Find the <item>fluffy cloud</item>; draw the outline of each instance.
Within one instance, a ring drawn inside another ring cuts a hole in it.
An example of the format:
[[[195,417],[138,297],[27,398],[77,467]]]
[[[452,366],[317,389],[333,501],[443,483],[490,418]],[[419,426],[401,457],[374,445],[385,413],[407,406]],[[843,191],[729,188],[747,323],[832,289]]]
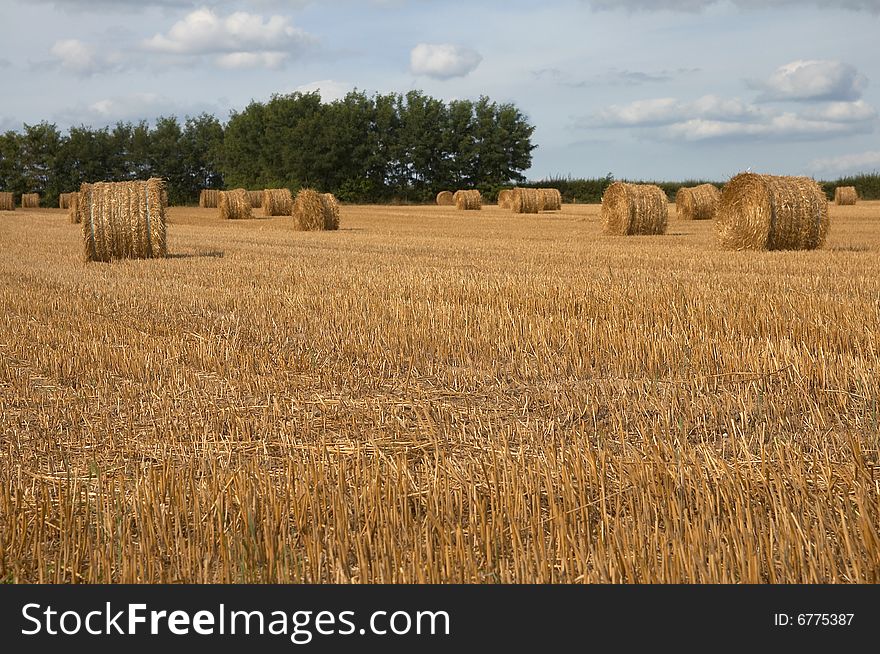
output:
[[[730,3],[741,9],[747,10],[772,8],[789,6],[802,7],[807,5],[823,9],[837,9],[880,13],[880,0],[583,0],[594,8],[600,10],[626,9],[632,11],[638,10],[653,11],[661,10],[685,12],[699,12],[713,5]]]
[[[751,82],[750,87],[763,91],[758,101],[851,101],[860,98],[867,84],[867,79],[851,65],[836,61],[810,60],[798,60],[779,67],[769,79],[763,82]]]
[[[97,48],[92,45],[76,39],[66,39],[55,42],[50,50],[53,60],[50,65],[56,65],[63,71],[81,76],[89,76],[101,72],[118,72],[126,67],[122,54],[111,52],[99,52]]]
[[[482,56],[476,51],[470,48],[448,44],[423,44],[416,45],[411,52],[411,71],[417,75],[422,75],[438,79],[449,79],[457,77],[464,77],[477,68],[482,60]]]
[[[202,8],[188,14],[181,20],[174,24],[166,34],[157,34],[142,43],[146,50],[159,54],[185,57],[214,55],[219,66],[226,68],[249,68],[258,67],[277,68],[283,65],[290,55],[301,52],[315,42],[314,38],[302,30],[293,26],[289,18],[275,15],[265,19],[260,15],[243,12],[236,12],[224,17],[208,8]]]
[[[836,174],[880,169],[880,151],[868,151],[864,152],[847,154],[828,158],[821,158],[813,160],[810,165],[811,172],[820,173],[832,173]]]
[[[327,79],[298,86],[294,90],[301,93],[309,93],[317,91],[320,93],[321,97],[324,102],[330,102],[344,98],[353,86],[345,82],[341,82],[330,79]]]
[[[129,121],[152,120],[159,116],[174,116],[197,115],[203,112],[221,115],[229,108],[225,105],[205,103],[184,104],[170,97],[158,93],[144,92],[107,97],[85,103],[78,103],[59,112],[52,118],[61,125],[76,125],[83,124],[98,127],[114,124],[118,121]]]
[[[688,120],[740,121],[757,119],[764,113],[761,109],[737,99],[726,100],[715,95],[707,95],[691,102],[685,102],[672,98],[661,98],[638,101],[625,105],[613,105],[602,110],[591,118],[581,122],[586,126],[613,127],[644,127],[668,125]]]

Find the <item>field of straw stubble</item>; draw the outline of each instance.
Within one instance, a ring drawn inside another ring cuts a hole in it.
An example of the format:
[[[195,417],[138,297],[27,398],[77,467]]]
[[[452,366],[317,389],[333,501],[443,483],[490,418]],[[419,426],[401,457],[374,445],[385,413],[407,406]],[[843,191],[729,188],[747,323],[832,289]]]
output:
[[[565,206],[560,214],[521,217],[491,206],[467,216],[451,207],[344,207],[340,232],[296,233],[289,218],[221,222],[215,209],[170,209],[167,259],[85,265],[80,232],[60,209],[13,213],[0,219],[0,581],[37,582],[880,582],[880,405],[880,202],[849,207],[831,206],[832,226],[826,249],[814,252],[726,252],[715,246],[711,222],[678,221],[671,205],[669,234],[657,237],[603,237],[597,206]]]

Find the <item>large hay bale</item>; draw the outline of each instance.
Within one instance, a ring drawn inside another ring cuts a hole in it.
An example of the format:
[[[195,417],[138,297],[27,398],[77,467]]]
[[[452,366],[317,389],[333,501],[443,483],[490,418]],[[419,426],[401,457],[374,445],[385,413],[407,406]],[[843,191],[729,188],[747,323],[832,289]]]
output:
[[[236,189],[231,191],[220,192],[218,204],[219,214],[221,219],[252,219],[252,209],[249,192],[244,189]]]
[[[458,190],[453,196],[456,208],[459,210],[482,210],[482,197],[479,190]]]
[[[293,197],[289,189],[264,189],[261,203],[264,215],[268,217],[275,216],[287,216],[292,214],[293,206]]]
[[[321,197],[325,205],[325,211],[330,213],[325,215],[325,229],[330,230],[339,230],[340,214],[340,209],[338,201],[332,193],[326,193]]]
[[[167,256],[164,184],[162,179],[152,178],[146,181],[82,184],[77,209],[79,220],[82,224],[86,260],[108,262],[119,259],[140,258],[157,258]]]
[[[723,189],[716,217],[716,230],[719,241],[724,248],[738,250],[803,250],[819,248],[825,241],[829,227],[828,203],[825,194],[814,180],[804,177],[786,177],[743,173],[731,179]]]
[[[539,211],[557,211],[562,209],[562,199],[561,192],[557,189],[538,189]]]
[[[510,209],[512,200],[513,191],[509,189],[504,189],[499,192],[498,197],[497,203],[500,208],[505,209]]]
[[[200,193],[199,206],[202,208],[218,208],[219,199],[219,195],[221,191],[213,189],[203,189]]]
[[[537,214],[540,210],[540,204],[541,202],[540,195],[537,189],[529,188],[516,188],[511,191],[510,208],[514,213],[521,214]]]
[[[263,191],[248,191],[249,196],[252,208],[262,208],[262,203]]]
[[[676,194],[676,204],[678,218],[684,220],[710,220],[715,217],[721,193],[713,184],[703,184],[695,187],[682,187]]]
[[[12,192],[0,192],[0,211],[14,211],[15,209],[14,196]]]
[[[854,186],[848,186],[846,187],[836,187],[834,199],[835,204],[841,206],[858,204],[859,196],[857,190]]]
[[[38,193],[29,193],[27,194],[22,194],[21,203],[22,208],[40,208],[40,197]]]
[[[74,224],[79,223],[79,214],[77,209],[79,200],[79,192],[68,193],[67,203],[68,205],[68,215],[70,222]]]
[[[436,204],[439,206],[451,206],[455,205],[454,194],[449,191],[442,191],[436,195]]]
[[[335,197],[332,204],[325,194],[321,194],[314,190],[306,188],[299,191],[293,204],[292,214],[294,218],[294,228],[299,231],[317,231],[338,229],[338,212],[334,213]]]
[[[665,233],[668,219],[668,200],[665,192],[656,185],[615,182],[608,187],[603,195],[601,212],[605,234],[622,235],[657,235]]]

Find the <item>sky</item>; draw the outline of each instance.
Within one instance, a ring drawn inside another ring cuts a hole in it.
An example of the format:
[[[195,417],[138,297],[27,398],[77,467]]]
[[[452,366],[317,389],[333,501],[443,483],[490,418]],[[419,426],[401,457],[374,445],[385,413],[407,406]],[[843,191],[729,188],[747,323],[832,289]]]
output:
[[[327,102],[353,89],[385,93],[416,89],[445,100],[480,97],[516,104],[536,127],[530,180],[564,176],[667,180],[698,179],[724,180],[743,170],[781,174],[805,174],[824,179],[880,169],[880,0],[553,0],[547,1],[367,0],[0,0],[0,74],[8,91],[0,101],[0,132],[46,120],[65,130],[74,124],[101,127],[123,121],[212,113],[225,122],[230,112],[278,93],[318,90]]]

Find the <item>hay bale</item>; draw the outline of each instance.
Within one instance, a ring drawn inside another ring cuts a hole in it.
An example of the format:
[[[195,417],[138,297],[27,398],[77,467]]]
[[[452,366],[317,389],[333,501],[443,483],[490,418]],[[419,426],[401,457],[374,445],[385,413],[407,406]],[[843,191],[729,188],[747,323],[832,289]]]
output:
[[[338,229],[338,205],[333,197],[333,202],[326,196],[330,194],[321,194],[314,190],[306,188],[299,191],[293,204],[292,214],[294,218],[294,228],[299,231],[318,231]]]
[[[68,210],[70,207],[70,193],[59,193],[59,201],[58,208],[64,210]]]
[[[436,204],[440,206],[451,206],[455,205],[454,194],[449,191],[442,191],[436,195]]]
[[[219,195],[221,191],[213,189],[203,189],[200,193],[199,206],[202,208],[218,208],[219,199]]]
[[[511,191],[510,208],[514,213],[521,214],[535,214],[539,213],[541,200],[540,195],[537,189],[529,188],[516,188]]]
[[[262,203],[263,191],[248,191],[249,196],[252,208],[262,208]]]
[[[67,202],[68,204],[68,214],[70,222],[74,224],[79,223],[79,215],[77,210],[79,199],[79,193],[75,192],[68,194]]]
[[[500,191],[498,195],[497,204],[500,208],[505,209],[510,209],[511,207],[512,196],[513,192],[509,189],[505,189]]]
[[[829,228],[828,202],[824,192],[814,180],[804,177],[786,177],[743,173],[731,179],[723,189],[716,217],[716,234],[721,245],[727,249],[742,250],[804,250],[817,248],[824,244]]]
[[[275,216],[287,216],[292,214],[294,201],[290,189],[264,189],[261,204],[264,215],[268,217]]]
[[[562,209],[562,197],[559,190],[550,188],[551,189],[538,189],[539,211],[557,211]]]
[[[325,211],[329,213],[329,220],[326,220],[325,225],[325,229],[330,230],[339,230],[340,214],[340,209],[338,201],[332,193],[325,193],[322,197],[323,201],[325,204]]]
[[[458,190],[453,196],[456,208],[459,210],[482,210],[482,197],[480,191],[476,190]]]
[[[666,194],[657,185],[616,182],[608,187],[603,195],[601,212],[605,234],[622,235],[657,235],[665,233],[668,219],[668,200]]]
[[[14,211],[15,209],[14,196],[12,192],[0,192],[0,211]]]
[[[82,225],[86,261],[96,261],[109,262],[114,260],[136,258],[157,258],[167,256],[166,231],[166,205],[163,200],[164,183],[162,179],[152,178],[146,181],[82,184],[77,205],[78,220]]]
[[[21,203],[22,208],[40,208],[40,197],[38,193],[30,193],[28,194],[22,194]]]
[[[721,193],[714,185],[704,184],[694,187],[683,187],[676,193],[676,204],[678,218],[684,220],[710,220],[715,217]]]
[[[849,186],[845,187],[836,187],[834,199],[835,204],[841,206],[853,205],[857,204],[859,197],[857,190],[854,186]]]
[[[244,189],[234,189],[236,190],[221,192],[219,196],[218,206],[220,219],[252,219],[252,207],[250,201],[250,194]]]

